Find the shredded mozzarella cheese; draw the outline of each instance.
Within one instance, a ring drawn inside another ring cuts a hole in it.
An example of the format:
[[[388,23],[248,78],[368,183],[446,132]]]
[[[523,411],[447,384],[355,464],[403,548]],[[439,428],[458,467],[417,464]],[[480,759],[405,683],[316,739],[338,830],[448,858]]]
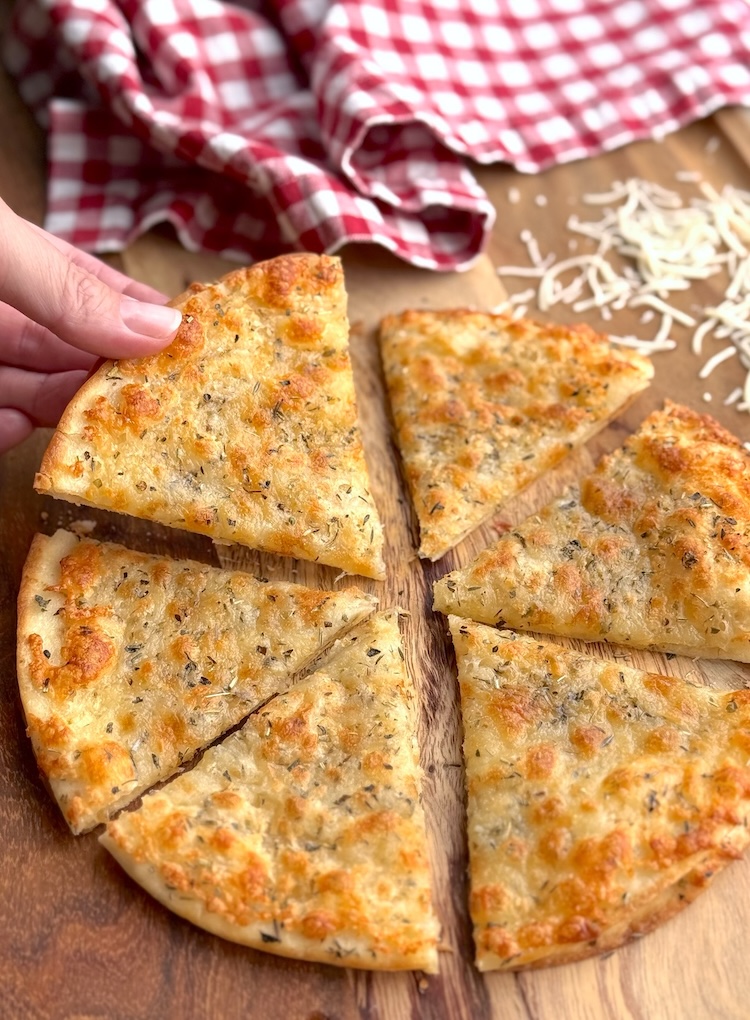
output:
[[[656,332],[651,339],[614,335],[611,340],[650,354],[676,348],[672,333],[675,323],[692,331],[691,351],[705,360],[698,377],[705,379],[722,363],[735,355],[746,374],[744,383],[723,402],[740,410],[750,410],[750,192],[727,185],[719,192],[693,171],[679,171],[675,177],[683,184],[693,184],[699,193],[686,204],[680,195],[655,183],[636,178],[614,182],[608,191],[582,195],[583,203],[601,209],[598,220],[584,220],[572,214],[567,221],[567,231],[582,239],[581,247],[594,246],[585,254],[580,254],[577,241],[568,241],[568,251],[577,253],[558,261],[552,252],[543,257],[537,240],[528,229],[521,232],[531,266],[499,266],[498,275],[538,281],[536,288],[510,298],[506,308],[516,317],[535,295],[538,310],[547,311],[556,305],[570,306],[578,315],[595,310],[608,322],[622,309],[646,308],[640,320],[643,325],[656,320]],[[714,307],[691,307],[692,314],[672,303],[674,294],[693,291],[694,282],[723,276],[728,279],[720,302]],[[707,341],[724,341],[723,348],[707,357],[702,348]]]

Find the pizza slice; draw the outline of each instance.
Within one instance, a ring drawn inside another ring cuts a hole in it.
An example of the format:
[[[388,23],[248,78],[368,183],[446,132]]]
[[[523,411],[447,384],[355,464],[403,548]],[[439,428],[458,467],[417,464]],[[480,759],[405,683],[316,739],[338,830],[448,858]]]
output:
[[[652,413],[622,447],[607,457],[575,489],[506,533],[468,567],[446,575],[434,585],[435,609],[500,626],[689,655],[750,661],[750,454],[741,442],[710,417],[668,401],[663,409]]]
[[[421,805],[414,690],[405,668],[396,612],[380,613],[340,640],[320,670],[273,700],[249,718],[242,728],[205,752],[198,764],[110,823],[100,840],[132,877],[169,909],[211,932],[255,948],[295,958],[361,968],[437,970],[438,925],[432,908],[425,821]]]
[[[512,497],[563,459],[573,448],[587,441],[645,388],[654,374],[650,361],[635,352],[616,347],[586,326],[543,325],[529,320],[459,309],[447,311],[410,311],[382,320],[381,345],[385,376],[407,480],[421,531],[420,556],[435,561]]]
[[[169,777],[201,748],[232,727],[273,694],[286,688],[323,648],[373,610],[377,599],[353,588],[338,592],[315,591],[296,584],[263,582],[238,571],[224,570],[189,561],[175,561],[76,536],[61,530],[51,537],[36,535],[25,565],[18,602],[18,681],[29,733],[37,759],[68,824],[75,834],[92,828],[158,781]]]
[[[464,731],[470,867],[470,905],[479,970],[532,967],[573,961],[610,950],[654,928],[692,901],[724,866],[741,856],[750,841],[750,691],[723,692],[604,661],[546,642],[453,617],[449,620],[458,662]]]
[[[209,286],[193,285],[175,304],[184,314],[175,342],[156,356],[105,363],[75,396],[59,423],[34,483],[38,491],[74,502],[125,513],[229,542],[323,563],[375,578],[384,577],[382,525],[371,492],[359,426],[348,343],[345,288],[340,261],[323,255],[289,255],[238,270]]]

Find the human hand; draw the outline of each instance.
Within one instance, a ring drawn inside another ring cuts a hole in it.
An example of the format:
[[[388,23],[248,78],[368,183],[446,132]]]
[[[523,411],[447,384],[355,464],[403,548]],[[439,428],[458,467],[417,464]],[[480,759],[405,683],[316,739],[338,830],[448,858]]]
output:
[[[140,357],[158,351],[174,337],[181,318],[178,310],[164,307],[164,295],[129,278],[18,216],[0,199],[0,454],[24,440],[37,425],[55,425],[67,404],[100,358]]]

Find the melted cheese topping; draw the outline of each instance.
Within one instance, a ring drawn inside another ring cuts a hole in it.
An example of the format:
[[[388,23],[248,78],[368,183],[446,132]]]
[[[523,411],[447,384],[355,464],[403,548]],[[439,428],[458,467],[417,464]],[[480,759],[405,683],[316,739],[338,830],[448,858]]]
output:
[[[424,817],[419,798],[419,774],[414,691],[405,669],[396,612],[379,615],[343,639],[320,671],[269,703],[220,744],[209,749],[195,767],[111,823],[101,840],[135,879],[173,911],[226,938],[286,956],[366,968],[437,970],[437,923],[432,910]]]
[[[608,950],[649,930],[694,899],[719,869],[740,856],[750,840],[750,691],[721,692],[591,658],[577,652],[452,617],[450,623],[458,660],[464,726],[472,914],[478,967],[485,970],[561,963]]]
[[[607,340],[585,327],[543,326],[530,321],[460,310],[437,312],[407,312],[383,320],[381,338],[384,368],[406,475],[421,527],[420,556],[436,560],[510,498],[604,426],[609,419],[647,385],[654,372],[649,362],[637,353],[614,350]]]
[[[65,412],[35,481],[37,489],[64,499],[121,512],[260,549],[316,561],[375,578],[384,577],[382,528],[370,488],[359,427],[349,352],[345,285],[339,260],[321,256],[286,256],[231,273],[212,286],[194,286],[175,304],[183,311],[183,323],[174,342],[157,356],[105,364],[84,386]]]
[[[738,440],[708,416],[670,402],[649,417],[623,447],[601,461],[581,485],[505,535],[470,566],[441,578],[435,585],[435,608],[484,622],[587,640],[604,640],[643,648],[750,662],[750,455]]]
[[[198,750],[244,718],[254,707],[291,683],[294,676],[331,641],[370,612],[377,600],[353,588],[340,592],[313,591],[300,585],[261,582],[243,573],[146,555],[59,531],[51,538],[36,536],[25,566],[19,598],[18,681],[30,735],[38,761],[73,832],[80,832],[96,825],[156,782],[170,776]]]

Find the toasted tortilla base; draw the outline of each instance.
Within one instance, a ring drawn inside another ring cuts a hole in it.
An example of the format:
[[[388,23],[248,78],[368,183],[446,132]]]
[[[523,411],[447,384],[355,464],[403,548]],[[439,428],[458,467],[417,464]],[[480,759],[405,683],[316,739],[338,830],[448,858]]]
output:
[[[728,863],[741,857],[750,840],[750,690],[721,692],[592,657],[538,638],[500,630],[453,616],[449,621],[457,658],[463,720],[467,792],[470,898],[478,969],[515,969],[565,963],[603,953],[655,928],[692,901]]]
[[[371,489],[360,430],[348,342],[347,299],[340,260],[326,256],[288,255],[230,273],[213,285],[194,285],[173,303],[184,315],[176,339],[156,356],[104,363],[82,387],[62,416],[34,482],[37,490],[77,504],[107,509],[206,535],[214,539],[317,562],[378,579],[385,578],[382,527]]]
[[[134,879],[168,908],[209,931],[242,944],[292,958],[377,970],[420,969],[436,973],[438,924],[432,909],[425,819],[421,805],[414,691],[404,666],[396,610],[377,615],[342,638],[316,673],[265,705],[237,731],[207,751],[195,767],[111,822],[101,840]]]

